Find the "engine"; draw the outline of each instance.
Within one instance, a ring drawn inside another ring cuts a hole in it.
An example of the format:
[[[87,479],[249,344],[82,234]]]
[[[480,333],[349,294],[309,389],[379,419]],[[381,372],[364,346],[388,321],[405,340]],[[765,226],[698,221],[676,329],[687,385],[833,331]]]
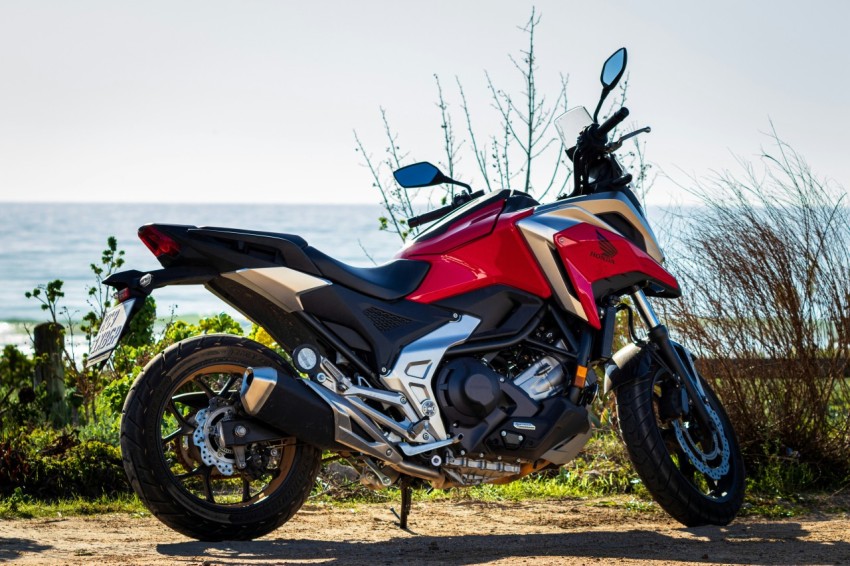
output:
[[[456,358],[442,368],[437,378],[435,392],[449,431],[460,440],[461,454],[477,457],[480,461],[477,467],[483,470],[500,462],[536,461],[548,451],[574,436],[589,430],[587,409],[573,404],[563,394],[567,384],[563,364],[553,357],[545,356],[535,360],[511,380],[510,374],[500,373],[481,360],[471,357]]]

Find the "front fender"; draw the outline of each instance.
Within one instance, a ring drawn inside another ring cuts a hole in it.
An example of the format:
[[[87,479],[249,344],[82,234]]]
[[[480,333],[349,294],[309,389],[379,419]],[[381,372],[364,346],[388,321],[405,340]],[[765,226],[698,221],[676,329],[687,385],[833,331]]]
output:
[[[604,385],[604,392],[614,391],[623,384],[648,375],[651,371],[653,364],[652,346],[648,344],[641,344],[631,343],[617,351],[613,356],[611,361],[606,365]]]

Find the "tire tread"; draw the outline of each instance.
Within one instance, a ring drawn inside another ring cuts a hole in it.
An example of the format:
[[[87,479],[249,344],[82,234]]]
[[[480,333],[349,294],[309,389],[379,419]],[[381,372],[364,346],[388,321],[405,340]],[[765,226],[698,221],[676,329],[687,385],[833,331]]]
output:
[[[641,378],[622,384],[617,390],[617,412],[621,434],[626,444],[628,454],[639,476],[658,504],[674,518],[689,527],[711,524],[716,525],[726,525],[736,516],[743,502],[744,488],[744,471],[737,440],[726,415],[713,393],[707,386],[707,390],[724,422],[724,428],[728,427],[732,471],[735,475],[731,497],[724,501],[712,500],[697,491],[676,467],[658,430],[652,404],[652,380]]]

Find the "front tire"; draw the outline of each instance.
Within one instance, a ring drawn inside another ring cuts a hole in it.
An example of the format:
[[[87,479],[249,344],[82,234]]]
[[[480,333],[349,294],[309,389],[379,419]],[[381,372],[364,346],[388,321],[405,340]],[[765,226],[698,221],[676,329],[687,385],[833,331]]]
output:
[[[245,338],[227,335],[207,335],[186,340],[172,346],[149,362],[132,386],[123,408],[120,441],[124,466],[133,489],[152,514],[171,528],[187,536],[203,541],[250,540],[271,532],[292,517],[309,495],[319,469],[321,454],[318,449],[292,438],[251,444],[246,447],[249,464],[243,471],[227,463],[234,461],[233,450],[217,444],[214,435],[203,435],[205,421],[236,416],[239,385],[247,367],[272,367],[281,372],[289,372],[279,356],[263,346]]]
[[[651,371],[639,378],[623,384],[617,389],[617,411],[621,431],[629,456],[644,484],[662,508],[674,518],[689,527],[711,524],[726,525],[735,518],[743,502],[745,473],[739,445],[730,421],[718,399],[706,382],[700,377],[708,403],[707,407],[718,430],[714,435],[702,433],[692,410],[682,415],[680,399],[686,399],[676,381],[667,369],[654,364]]]

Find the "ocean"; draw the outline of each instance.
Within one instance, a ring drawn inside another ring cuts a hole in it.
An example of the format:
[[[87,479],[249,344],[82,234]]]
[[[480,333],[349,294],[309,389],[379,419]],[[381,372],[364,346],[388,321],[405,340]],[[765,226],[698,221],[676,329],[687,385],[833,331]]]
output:
[[[37,300],[25,298],[24,293],[55,279],[64,280],[64,296],[60,301],[78,321],[88,310],[86,289],[95,283],[89,264],[100,263],[109,236],[115,236],[126,261],[122,269],[153,270],[161,267],[136,235],[138,227],[151,222],[231,227],[297,234],[306,239],[311,245],[344,262],[359,266],[373,265],[368,256],[378,263],[389,260],[402,245],[397,235],[378,231],[378,219],[382,209],[376,205],[318,205],[252,204],[248,205],[140,204],[34,204],[0,203],[0,345],[13,344],[26,347],[27,338],[25,326],[48,319]],[[195,318],[221,312],[238,314],[200,286],[166,287],[155,292],[159,316],[167,316],[173,308],[177,317]]]
[[[387,261],[399,250],[401,243],[397,235],[377,230],[382,208],[377,205],[312,205],[260,204],[240,205],[218,204],[36,204],[0,203],[0,347],[10,343],[29,351],[30,342],[27,332],[35,324],[48,319],[37,300],[24,298],[26,292],[55,279],[64,280],[64,295],[58,306],[66,307],[74,320],[80,320],[90,309],[86,290],[96,282],[89,266],[99,262],[109,236],[115,236],[126,262],[122,269],[154,270],[162,267],[136,236],[138,227],[150,222],[230,227],[297,234],[304,238],[313,246],[340,260],[353,265],[366,266]],[[243,317],[200,286],[176,286],[159,289],[154,293],[159,318],[169,317],[173,310],[175,317],[193,321],[203,316],[225,312],[247,324]],[[648,211],[651,220],[663,215],[662,210],[651,206]]]

